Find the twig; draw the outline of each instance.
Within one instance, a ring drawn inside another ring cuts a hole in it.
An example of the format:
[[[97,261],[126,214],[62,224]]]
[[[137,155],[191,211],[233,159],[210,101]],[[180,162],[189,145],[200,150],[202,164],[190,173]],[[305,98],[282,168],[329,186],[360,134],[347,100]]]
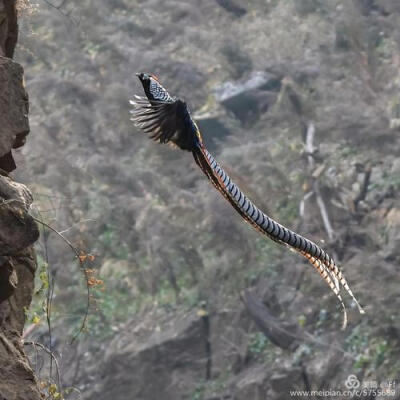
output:
[[[78,250],[68,239],[55,229],[43,221],[34,217],[32,217],[36,222],[44,226],[50,230],[55,233],[60,237],[61,237],[66,244],[70,247],[78,258],[80,254]]]
[[[63,7],[67,0],[61,0],[61,3],[57,6],[49,1],[47,0],[43,0],[44,2],[53,8],[54,8],[58,10],[62,9],[62,7]]]
[[[87,294],[87,305],[85,313],[80,327],[77,332],[73,337],[70,344],[73,344],[80,334],[84,329],[86,325],[89,313],[90,301],[90,289],[88,280],[87,276],[85,272],[85,263],[80,256],[81,255],[79,251],[63,234],[59,232],[48,224],[41,220],[34,217],[32,217],[36,222],[42,225],[58,235],[72,250],[75,254],[79,262],[81,270],[85,277],[86,286]]]
[[[79,26],[80,22],[80,19],[74,20],[76,19],[71,16],[72,12],[73,11],[66,11],[64,6],[66,5],[67,1],[68,0],[61,0],[61,3],[58,5],[56,5],[48,0],[41,0],[50,7],[55,9],[62,15],[70,20],[74,25]]]
[[[81,390],[74,386],[69,386],[68,389],[70,391],[72,391],[78,394],[78,397],[76,398],[81,399]]]
[[[90,288],[87,280],[86,279],[87,298],[87,304],[85,312],[81,325],[78,330],[76,334],[72,337],[70,344],[72,345],[77,339],[81,333],[82,333],[86,326],[89,314],[90,302]]]
[[[50,268],[49,266],[47,234],[44,227],[43,218],[39,210],[38,212],[40,217],[40,221],[42,225],[43,235],[42,234],[43,240],[43,244],[44,256],[47,268],[46,269],[47,275],[48,289],[46,293],[46,320],[48,329],[49,339],[49,351],[51,355],[53,353],[52,344],[52,337],[51,314],[51,309],[54,291],[54,278],[52,278]],[[50,355],[50,368],[49,366],[50,371],[49,375],[52,376],[53,359]]]
[[[65,233],[72,229],[76,226],[82,223],[87,222],[96,222],[96,220],[92,219],[86,219],[79,221],[76,223],[65,229],[61,231],[58,232],[61,234]]]
[[[71,381],[73,385],[75,383],[78,377],[80,370],[81,362],[82,358],[84,355],[84,353],[82,352],[79,353],[79,347],[79,343],[78,345],[74,347],[75,351],[75,353],[73,359],[77,359],[77,361],[75,365],[75,371]],[[78,352],[79,354],[78,356]]]
[[[58,385],[59,390],[62,391],[62,386],[60,372],[59,364],[57,359],[53,352],[48,348],[42,344],[37,342],[31,341],[24,341],[24,345],[33,345],[36,351],[37,346],[51,356],[50,357],[54,362],[56,366],[57,379]],[[51,379],[51,375],[50,373],[50,377]]]

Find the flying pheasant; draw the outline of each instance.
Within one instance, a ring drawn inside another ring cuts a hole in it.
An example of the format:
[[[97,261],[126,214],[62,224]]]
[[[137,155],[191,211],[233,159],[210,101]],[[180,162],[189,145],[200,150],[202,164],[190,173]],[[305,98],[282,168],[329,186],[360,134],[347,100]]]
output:
[[[340,293],[341,286],[345,289],[355,302],[361,314],[365,313],[352,292],[343,274],[332,258],[322,249],[318,245],[283,226],[258,209],[230,178],[206,148],[203,142],[199,128],[191,116],[188,107],[183,100],[171,96],[161,84],[156,76],[151,74],[139,73],[137,75],[143,86],[146,97],[135,96],[135,99],[130,101],[133,107],[131,120],[152,139],[164,143],[170,143],[183,150],[191,151],[197,164],[214,186],[228,201],[237,212],[249,223],[259,231],[274,241],[287,246],[300,253],[311,263],[338,298],[344,313],[343,330],[347,324],[347,311]]]

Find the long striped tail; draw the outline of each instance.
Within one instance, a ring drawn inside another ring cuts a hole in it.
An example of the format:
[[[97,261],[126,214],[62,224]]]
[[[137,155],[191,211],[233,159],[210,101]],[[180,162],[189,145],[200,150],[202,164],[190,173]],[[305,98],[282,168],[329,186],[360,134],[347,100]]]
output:
[[[365,313],[364,312],[351,290],[342,272],[331,257],[322,249],[313,242],[290,230],[280,224],[265,214],[250,201],[224,171],[218,163],[201,142],[199,142],[192,152],[195,160],[197,164],[214,186],[229,202],[233,207],[245,220],[262,233],[278,243],[286,245],[303,255],[314,267],[335,294],[339,301],[343,309],[344,314],[343,329],[347,326],[347,313],[346,308],[340,293],[340,285],[346,290],[356,304],[361,314]]]

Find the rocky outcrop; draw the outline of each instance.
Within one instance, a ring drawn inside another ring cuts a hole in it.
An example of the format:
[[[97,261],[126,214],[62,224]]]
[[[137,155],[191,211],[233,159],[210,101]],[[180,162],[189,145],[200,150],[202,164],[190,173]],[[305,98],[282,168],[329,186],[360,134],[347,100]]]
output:
[[[215,99],[219,102],[235,115],[239,120],[244,121],[250,118],[255,119],[263,112],[266,112],[275,102],[277,98],[277,93],[280,89],[281,85],[281,78],[273,74],[262,71],[258,71],[253,73],[246,79],[235,82],[227,82],[215,88]]]
[[[104,363],[99,377],[98,364],[92,366],[93,371],[88,374],[96,376],[92,389],[85,393],[85,398],[95,398],[99,400],[112,398],[116,400],[125,400],[128,394],[131,399],[159,398],[166,399],[178,399],[190,394],[193,381],[200,381],[206,378],[206,371],[207,357],[205,343],[204,321],[202,317],[193,313],[165,321],[161,321],[156,327],[150,318],[143,322],[135,321],[127,326],[128,335],[119,337],[109,345],[104,357]],[[127,371],[136,371],[132,374],[127,374]]]
[[[32,196],[28,188],[21,184],[15,182],[6,174],[15,168],[11,150],[24,144],[25,138],[29,131],[28,116],[28,101],[23,82],[23,70],[21,66],[10,59],[13,53],[17,36],[17,31],[15,1],[0,1],[0,171],[0,335],[0,399],[5,400],[39,400],[40,395],[33,372],[25,355],[21,338],[25,320],[25,310],[30,304],[34,287],[34,275],[36,268],[36,259],[32,244],[38,239],[39,233],[37,225],[28,213],[32,202]]]
[[[273,344],[284,349],[295,349],[299,344],[298,342],[301,337],[298,327],[295,323],[290,324],[286,322],[282,322],[274,316],[270,309],[250,290],[246,290],[242,297],[243,302],[250,316],[259,328]]]
[[[0,274],[0,301],[5,301],[11,296],[18,287],[18,277],[15,265],[19,265],[19,259],[21,255],[25,256],[26,249],[37,240],[39,235],[38,228],[32,217],[28,213],[29,207],[32,201],[31,195],[29,191],[24,185],[15,183],[11,179],[0,176],[0,260],[1,267]],[[28,269],[32,275],[32,281],[35,268],[35,261],[27,263]],[[30,305],[29,304],[21,304],[22,308]],[[30,257],[30,250],[28,252]]]

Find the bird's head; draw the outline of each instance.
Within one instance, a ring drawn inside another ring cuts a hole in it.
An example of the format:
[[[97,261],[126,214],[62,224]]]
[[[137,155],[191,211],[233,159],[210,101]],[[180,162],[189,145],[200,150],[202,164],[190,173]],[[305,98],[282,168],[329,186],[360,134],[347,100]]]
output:
[[[139,73],[135,74],[137,75],[143,86],[146,95],[149,101],[160,100],[160,92],[166,92],[155,75],[146,73]]]
[[[138,77],[142,84],[145,90],[148,89],[152,81],[155,82],[159,83],[158,79],[155,75],[141,72],[142,73],[136,73],[137,78]]]

